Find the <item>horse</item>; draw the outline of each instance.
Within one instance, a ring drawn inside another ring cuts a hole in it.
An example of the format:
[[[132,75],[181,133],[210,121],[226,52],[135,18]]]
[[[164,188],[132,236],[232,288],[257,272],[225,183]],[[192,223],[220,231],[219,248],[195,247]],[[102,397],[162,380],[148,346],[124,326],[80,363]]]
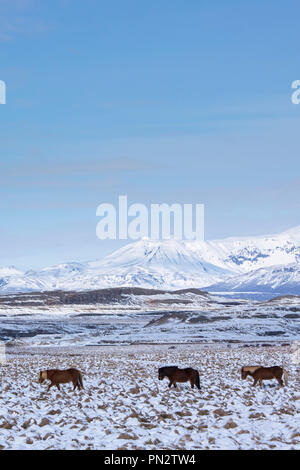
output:
[[[248,375],[254,378],[253,386],[257,386],[256,385],[258,381],[261,387],[263,380],[269,380],[276,379],[278,382],[280,387],[284,386],[283,385],[282,375],[284,375],[285,383],[286,387],[288,384],[288,376],[287,372],[284,368],[277,366],[272,367],[254,366],[244,366],[241,370],[241,377],[243,380],[247,378]]]
[[[194,388],[194,384],[201,391],[199,373],[197,370],[190,368],[181,369],[176,366],[169,366],[165,367],[159,368],[158,373],[158,379],[163,380],[166,376],[169,380],[169,389],[172,385],[177,389],[177,382],[181,383],[190,381],[191,388]]]
[[[50,380],[50,383],[48,387],[48,392],[51,387],[55,385],[59,391],[60,389],[60,384],[64,384],[72,382],[73,384],[73,392],[77,388],[79,390],[83,389],[82,374],[76,369],[72,368],[67,370],[44,370],[39,373],[38,382],[42,383],[46,380]]]

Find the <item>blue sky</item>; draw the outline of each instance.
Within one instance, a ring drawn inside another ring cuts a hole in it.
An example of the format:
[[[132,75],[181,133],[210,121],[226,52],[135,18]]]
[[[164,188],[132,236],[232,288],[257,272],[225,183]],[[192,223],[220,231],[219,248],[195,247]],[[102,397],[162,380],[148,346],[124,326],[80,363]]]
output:
[[[0,0],[0,78],[7,84],[7,105],[0,105],[0,266],[13,264],[24,269],[73,260],[98,259],[125,243],[118,241],[101,241],[96,238],[96,207],[103,202],[117,203],[118,195],[126,194],[131,203],[204,203],[206,207],[206,239],[277,232],[300,224],[299,211],[299,139],[300,107],[291,103],[291,82],[300,78],[299,43],[299,2],[218,0],[153,0],[149,2],[138,0],[84,0]]]

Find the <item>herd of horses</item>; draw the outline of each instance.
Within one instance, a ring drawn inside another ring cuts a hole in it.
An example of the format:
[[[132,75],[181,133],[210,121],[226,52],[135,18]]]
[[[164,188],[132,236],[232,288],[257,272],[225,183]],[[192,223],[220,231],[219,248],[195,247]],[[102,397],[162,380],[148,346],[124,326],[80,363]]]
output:
[[[276,379],[280,387],[284,386],[282,378],[284,375],[285,385],[288,385],[288,376],[287,372],[284,368],[277,366],[272,367],[254,366],[244,366],[241,370],[241,377],[244,381],[249,376],[254,379],[253,386],[259,383],[261,387],[264,380],[269,380]],[[51,381],[48,387],[48,392],[52,386],[56,386],[60,390],[60,384],[72,383],[74,392],[77,387],[79,391],[83,388],[82,373],[76,369],[72,368],[65,370],[44,370],[39,373],[38,382],[42,383],[47,380]],[[177,365],[158,368],[158,379],[162,381],[165,377],[169,379],[169,389],[172,385],[176,388],[178,383],[190,382],[192,388],[196,387],[201,391],[199,372],[192,368],[188,368],[180,369]]]

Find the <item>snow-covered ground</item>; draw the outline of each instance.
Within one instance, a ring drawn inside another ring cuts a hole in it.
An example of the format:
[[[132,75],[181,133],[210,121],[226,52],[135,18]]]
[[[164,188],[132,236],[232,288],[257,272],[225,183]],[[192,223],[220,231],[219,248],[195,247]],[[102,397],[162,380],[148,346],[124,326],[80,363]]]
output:
[[[29,298],[29,304],[18,305],[18,301],[11,305],[0,304],[0,340],[7,342],[10,347],[19,346],[46,346],[89,345],[98,346],[108,344],[165,343],[190,343],[244,341],[270,342],[277,341],[289,342],[300,339],[300,297],[285,297],[268,301],[229,301],[224,298],[188,292],[179,294],[164,293],[151,295],[128,295],[119,297],[121,303],[86,305],[38,305]]]
[[[110,292],[111,303],[90,305],[78,304],[49,305],[49,295],[10,297],[7,304],[0,303],[0,339],[6,343],[7,363],[0,366],[0,449],[222,449],[300,449],[299,417],[300,399],[300,373],[290,354],[292,344],[300,339],[300,298],[295,296],[287,296],[269,301],[233,301],[192,290],[175,294],[170,292],[135,294]],[[289,370],[290,385],[278,391],[276,383],[269,383],[263,390],[251,388],[251,381],[241,381],[239,372],[242,365],[282,365]],[[85,391],[73,393],[69,384],[59,392],[52,388],[48,394],[45,385],[37,384],[37,375],[40,369],[78,367],[84,374]],[[202,391],[192,390],[186,385],[180,385],[179,390],[169,390],[166,382],[157,381],[157,367],[170,364],[198,368],[201,375]]]
[[[292,364],[289,349],[281,347],[267,348],[258,347],[254,348],[206,348],[195,345],[189,346],[148,346],[89,348],[81,350],[41,350],[32,355],[24,353],[9,355],[6,365],[0,366],[0,449],[7,449],[300,449],[299,415],[300,411],[300,380],[296,365]],[[265,389],[253,388],[250,380],[242,381],[240,377],[240,366],[249,364],[284,365],[289,373],[289,386],[279,389],[275,382],[266,382]],[[73,393],[70,385],[63,386],[60,392],[53,388],[47,393],[45,384],[41,385],[37,383],[38,370],[57,367],[66,368],[73,366],[83,371],[85,390]],[[200,371],[202,391],[190,389],[188,384],[180,384],[177,390],[168,388],[168,381],[157,381],[157,367],[171,364],[194,367]]]

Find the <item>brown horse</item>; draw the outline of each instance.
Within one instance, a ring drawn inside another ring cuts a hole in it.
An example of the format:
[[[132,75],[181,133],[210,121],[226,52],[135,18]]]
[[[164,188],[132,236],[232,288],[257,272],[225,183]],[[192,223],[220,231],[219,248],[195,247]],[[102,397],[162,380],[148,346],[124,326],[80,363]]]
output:
[[[176,389],[177,383],[190,382],[192,388],[194,388],[194,384],[201,391],[200,383],[200,379],[198,371],[194,369],[190,368],[180,369],[176,366],[165,367],[159,368],[158,372],[158,376],[159,380],[163,380],[166,376],[169,380],[169,389],[173,384]]]
[[[38,382],[42,383],[46,380],[50,380],[51,383],[48,387],[48,392],[51,387],[55,385],[60,391],[60,384],[64,384],[72,382],[74,387],[75,392],[76,387],[80,390],[84,388],[83,386],[82,377],[81,373],[76,369],[71,368],[67,370],[44,370],[39,373]]]
[[[243,380],[250,376],[254,378],[253,386],[257,386],[256,385],[258,381],[261,387],[263,380],[269,380],[276,379],[278,382],[280,387],[284,386],[283,385],[282,375],[284,375],[285,385],[288,385],[288,376],[287,372],[284,368],[277,366],[272,367],[252,366],[244,366],[241,370],[241,376]]]

